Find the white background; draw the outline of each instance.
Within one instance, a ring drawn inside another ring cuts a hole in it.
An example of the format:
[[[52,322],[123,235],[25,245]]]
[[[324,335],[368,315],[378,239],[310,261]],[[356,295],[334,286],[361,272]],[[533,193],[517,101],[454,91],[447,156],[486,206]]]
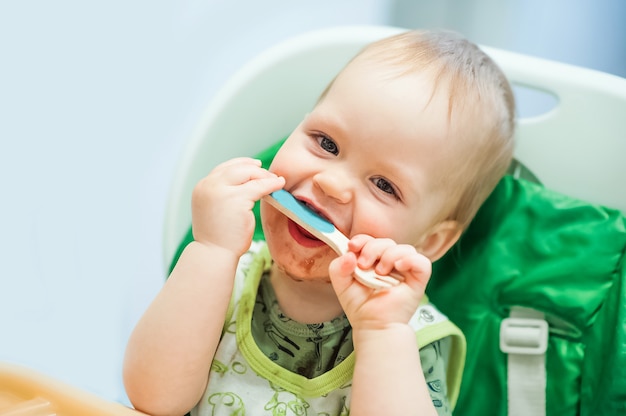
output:
[[[410,27],[446,27],[458,30],[478,43],[574,63],[626,76],[626,2],[619,0],[592,1],[387,1],[379,0],[321,1],[133,0],[86,1],[0,0],[0,331],[0,361],[21,364],[110,400],[128,403],[121,382],[122,357],[129,332],[165,279],[161,243],[163,215],[172,173],[182,147],[212,95],[236,68],[265,48],[298,33],[339,24],[395,24]]]

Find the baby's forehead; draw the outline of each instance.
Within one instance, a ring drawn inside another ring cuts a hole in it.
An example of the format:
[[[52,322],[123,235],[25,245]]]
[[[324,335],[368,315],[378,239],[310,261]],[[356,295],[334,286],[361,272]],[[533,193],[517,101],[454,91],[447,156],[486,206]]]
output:
[[[398,81],[402,82],[407,79],[413,79],[420,80],[418,88],[412,89],[407,87],[406,94],[413,94],[426,95],[432,98],[436,96],[444,96],[449,101],[450,109],[458,104],[475,100],[477,93],[477,88],[472,83],[472,72],[465,73],[457,68],[450,67],[442,60],[426,60],[422,62],[408,59],[402,60],[381,60],[367,54],[363,54],[351,61],[337,77],[334,82],[346,79],[356,72],[361,73],[369,72],[376,75],[375,79],[383,84]]]
[[[327,90],[321,100],[340,83],[338,94],[351,94],[350,90],[367,89],[373,92],[367,99],[376,100],[386,93],[385,88],[392,89],[397,80],[404,95],[419,97],[411,110],[417,113],[428,112],[437,118],[444,117],[449,129],[450,141],[454,141],[455,137],[463,137],[466,142],[477,134],[493,128],[499,117],[498,92],[496,83],[485,75],[478,76],[472,69],[477,62],[463,66],[440,57],[435,53],[417,59],[397,53],[366,50],[355,58],[341,71]],[[407,79],[417,81],[406,83]],[[415,128],[420,129],[420,125],[416,123]]]

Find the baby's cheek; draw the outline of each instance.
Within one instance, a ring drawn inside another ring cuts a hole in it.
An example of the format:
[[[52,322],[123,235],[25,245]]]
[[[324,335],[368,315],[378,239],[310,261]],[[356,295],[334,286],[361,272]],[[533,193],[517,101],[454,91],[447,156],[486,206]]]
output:
[[[277,228],[278,212],[273,208],[263,201],[261,201],[261,207],[260,211],[261,215],[261,223],[266,239],[266,240],[271,239],[275,232]]]
[[[355,226],[353,230],[353,235],[360,234],[364,234],[376,238],[390,238],[395,240],[394,236],[396,233],[392,223],[384,215],[368,215],[353,219],[353,223]]]
[[[400,215],[386,214],[375,217],[369,217],[360,222],[361,225],[355,234],[365,234],[377,238],[388,238],[399,244],[408,244],[413,245],[419,238],[421,232],[415,224],[403,219]]]

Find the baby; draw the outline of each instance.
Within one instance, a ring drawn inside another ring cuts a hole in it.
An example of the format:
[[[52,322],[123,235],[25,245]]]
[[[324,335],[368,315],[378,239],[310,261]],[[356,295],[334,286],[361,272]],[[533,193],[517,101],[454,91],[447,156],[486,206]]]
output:
[[[418,307],[427,302],[424,293],[431,274],[431,263],[440,258],[456,241],[509,166],[513,151],[514,101],[511,89],[501,70],[475,45],[452,33],[409,31],[371,44],[358,54],[327,87],[316,105],[286,140],[267,171],[252,158],[236,158],[220,164],[195,186],[192,197],[192,225],[194,240],[185,248],[164,287],[139,322],[128,343],[123,376],[129,398],[137,409],[153,415],[299,414],[358,415],[451,414],[453,402],[450,397],[453,361],[462,366],[448,337],[425,341],[415,326]],[[266,202],[260,202],[262,223],[267,243],[251,242],[255,223],[252,207],[264,196],[283,187],[350,237],[349,253],[340,256]],[[380,275],[401,275],[400,285],[376,291],[359,283],[352,274],[356,266],[374,269]]]

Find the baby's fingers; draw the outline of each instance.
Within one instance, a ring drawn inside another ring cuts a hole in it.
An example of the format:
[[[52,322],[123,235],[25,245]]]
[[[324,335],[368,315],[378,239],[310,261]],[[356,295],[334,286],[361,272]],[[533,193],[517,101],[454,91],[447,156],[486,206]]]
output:
[[[386,238],[381,238],[375,239],[370,237],[370,239],[363,245],[358,253],[358,258],[357,263],[360,268],[365,269],[369,269],[380,263],[382,257],[388,250],[397,246],[393,240]],[[388,274],[391,269],[385,268],[381,268],[380,271],[385,270],[383,274]],[[390,263],[392,269],[394,264]],[[378,274],[382,274],[377,269]]]
[[[354,253],[350,252],[338,257],[331,262],[329,266],[329,275],[336,294],[341,294],[353,283],[353,279],[352,275],[356,267],[356,257]]]
[[[246,183],[252,180],[275,177],[275,174],[261,167],[261,162],[258,160],[250,158],[234,158],[219,165],[213,170],[212,174],[229,184],[237,185]]]
[[[358,234],[350,238],[348,245],[349,250],[355,253],[360,252],[365,245],[369,242],[374,240],[374,237],[364,234]]]
[[[274,174],[269,176],[250,180],[241,186],[243,191],[249,196],[251,200],[259,200],[264,196],[283,188],[285,184],[285,179]]]
[[[278,176],[274,173],[267,170],[261,167],[261,162],[255,159],[242,157],[231,159],[216,166],[211,173],[199,181],[194,189],[194,193],[197,199],[201,199],[207,197],[211,198],[215,195],[221,198],[228,198],[233,197],[253,202],[274,191],[280,189],[284,186],[284,178]]]
[[[406,256],[398,258],[393,262],[393,268],[406,277],[404,282],[414,289],[424,290],[432,274],[432,263],[428,258],[418,253],[411,256]]]
[[[226,163],[222,166],[230,182],[235,185],[241,185],[237,192],[241,192],[251,200],[255,201],[272,192],[280,189],[285,186],[285,181],[283,177],[278,176],[274,173],[261,167],[261,161],[249,158],[237,158]]]
[[[418,255],[418,254],[413,246],[404,244],[398,245],[394,243],[387,245],[381,245],[380,249],[377,253],[376,263],[373,266],[375,270],[378,274],[390,274],[396,267],[396,262],[402,259]],[[371,254],[372,256],[377,252]]]

